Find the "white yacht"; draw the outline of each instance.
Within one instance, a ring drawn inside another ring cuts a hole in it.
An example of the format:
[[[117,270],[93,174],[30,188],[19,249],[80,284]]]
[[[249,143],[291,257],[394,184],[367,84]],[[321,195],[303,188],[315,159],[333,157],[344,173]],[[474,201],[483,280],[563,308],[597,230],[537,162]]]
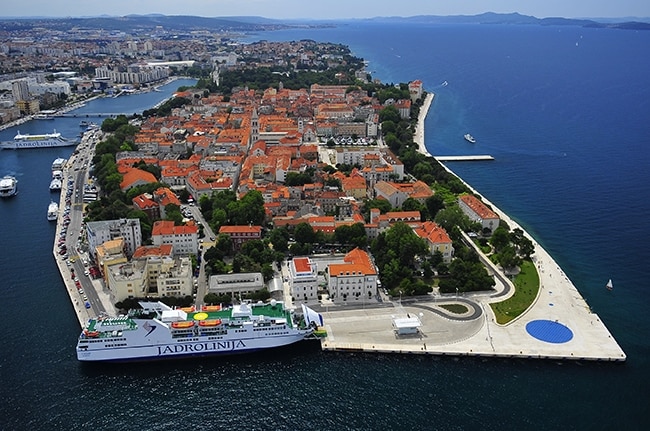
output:
[[[49,204],[47,212],[47,218],[49,221],[53,221],[57,220],[58,214],[58,204],[53,201]]]
[[[13,196],[17,194],[17,181],[15,177],[8,175],[0,179],[0,197],[9,197]]]

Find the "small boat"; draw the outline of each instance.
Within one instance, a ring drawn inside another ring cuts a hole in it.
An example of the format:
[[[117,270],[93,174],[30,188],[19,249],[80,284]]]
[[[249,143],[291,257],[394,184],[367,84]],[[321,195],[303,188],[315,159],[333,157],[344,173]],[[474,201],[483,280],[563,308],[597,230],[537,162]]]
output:
[[[49,191],[54,191],[61,190],[62,186],[62,182],[61,179],[57,178],[53,178],[50,183],[49,189],[51,190]]]
[[[609,291],[613,290],[613,284],[611,279],[609,279],[605,286]]]
[[[58,216],[58,204],[53,201],[49,204],[47,212],[47,218],[49,221],[53,221],[57,220]]]
[[[0,179],[0,197],[10,197],[15,195],[18,193],[17,188],[17,181],[15,177],[8,175]]]
[[[171,327],[177,329],[183,329],[190,328],[194,326],[194,322],[192,321],[178,321],[176,322],[172,322]]]
[[[472,144],[476,142],[475,138],[470,134],[468,133],[464,135],[464,139]]]
[[[217,326],[221,324],[222,323],[220,319],[212,319],[208,320],[202,320],[199,322],[199,326],[205,327],[206,326]]]

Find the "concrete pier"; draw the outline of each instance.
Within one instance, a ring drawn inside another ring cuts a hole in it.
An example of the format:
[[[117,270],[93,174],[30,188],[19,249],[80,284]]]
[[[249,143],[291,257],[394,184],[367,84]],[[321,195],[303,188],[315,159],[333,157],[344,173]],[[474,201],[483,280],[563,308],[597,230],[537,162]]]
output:
[[[490,155],[462,155],[460,156],[433,156],[438,161],[489,161],[494,160],[494,157]]]

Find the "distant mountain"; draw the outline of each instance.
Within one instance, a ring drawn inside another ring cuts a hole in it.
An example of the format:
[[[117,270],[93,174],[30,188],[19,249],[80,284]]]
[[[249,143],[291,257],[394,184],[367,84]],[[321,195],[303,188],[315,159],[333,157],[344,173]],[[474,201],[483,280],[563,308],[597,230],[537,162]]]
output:
[[[366,21],[379,22],[429,23],[434,24],[498,24],[564,26],[576,26],[598,28],[610,28],[629,29],[646,30],[650,29],[650,22],[619,20],[611,19],[600,21],[592,19],[579,19],[556,17],[541,18],[515,13],[504,14],[500,13],[487,12],[482,14],[474,15],[453,15],[447,16],[425,15],[406,17],[378,17],[369,19]]]
[[[252,16],[212,17],[188,16],[176,16],[155,14],[141,15],[82,17],[54,18],[0,18],[0,30],[28,30],[35,27],[42,27],[64,31],[74,28],[99,29],[108,29],[125,32],[153,30],[159,28],[178,32],[199,30],[244,32],[249,31],[261,31],[295,27],[334,25],[350,22],[376,22],[438,24],[492,24],[578,26],[587,27],[650,30],[650,20],[580,19],[575,19],[556,17],[542,18],[514,13],[507,14],[489,12],[477,15],[454,15],[446,16],[422,15],[407,17],[379,17],[363,19],[335,20],[319,20],[299,19],[283,20]]]

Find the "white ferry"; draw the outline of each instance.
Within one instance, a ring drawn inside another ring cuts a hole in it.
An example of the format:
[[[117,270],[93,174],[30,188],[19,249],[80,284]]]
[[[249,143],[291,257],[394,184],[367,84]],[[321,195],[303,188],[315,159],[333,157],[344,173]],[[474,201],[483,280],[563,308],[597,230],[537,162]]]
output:
[[[13,196],[18,193],[17,186],[17,181],[15,177],[7,175],[0,179],[0,197],[4,198]]]
[[[299,317],[285,308],[282,302],[271,301],[267,304],[239,304],[225,310],[218,306],[209,306],[197,311],[193,308],[174,309],[160,302],[140,302],[141,309],[133,310],[126,316],[90,319],[78,339],[76,350],[78,361],[108,361],[118,362],[139,361],[247,353],[292,344],[312,336],[316,327],[322,324],[322,316],[303,305],[303,316]]]
[[[77,142],[63,138],[60,133],[54,131],[53,133],[47,134],[40,134],[34,135],[17,133],[13,141],[5,142],[0,143],[0,148],[5,149],[14,149],[37,148],[51,147],[72,146],[77,144]]]
[[[47,211],[47,218],[49,221],[53,221],[57,220],[58,214],[58,205],[56,202],[52,201],[49,205]]]

